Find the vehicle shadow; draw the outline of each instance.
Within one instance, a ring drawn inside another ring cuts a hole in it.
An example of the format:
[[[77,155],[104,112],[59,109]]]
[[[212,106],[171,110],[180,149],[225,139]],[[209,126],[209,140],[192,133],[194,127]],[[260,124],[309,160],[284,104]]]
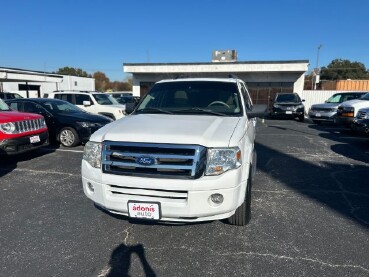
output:
[[[258,164],[257,168],[265,173],[270,178],[274,179],[305,196],[318,202],[322,203],[327,207],[367,228],[369,227],[369,186],[362,180],[368,180],[368,173],[369,167],[362,165],[357,165],[353,166],[345,163],[320,161],[319,163],[313,163],[305,161],[271,148],[260,143],[256,143],[256,148],[258,152]]]
[[[142,244],[132,245],[134,246],[128,246],[123,243],[117,247],[113,250],[109,263],[110,269],[106,276],[109,277],[114,277],[118,276],[121,277],[125,276],[129,276],[130,265],[131,266],[132,255],[137,255],[140,261],[144,271],[145,276],[156,276],[156,275],[153,269],[147,261],[144,248]]]
[[[23,162],[27,161],[47,155],[55,151],[56,147],[57,146],[51,146],[53,147],[48,146],[50,147],[44,147],[28,152],[21,154],[9,156],[5,154],[3,155],[2,156],[0,152],[0,178],[6,175],[16,169],[19,162]]]
[[[342,128],[338,128],[333,125],[315,125],[313,124],[308,126],[309,128],[314,129],[320,131],[319,136],[325,139],[328,139],[332,141],[339,142],[331,146],[331,150],[336,153],[343,156],[351,159],[369,164],[369,155],[367,154],[369,151],[369,136],[355,133],[348,129]]]

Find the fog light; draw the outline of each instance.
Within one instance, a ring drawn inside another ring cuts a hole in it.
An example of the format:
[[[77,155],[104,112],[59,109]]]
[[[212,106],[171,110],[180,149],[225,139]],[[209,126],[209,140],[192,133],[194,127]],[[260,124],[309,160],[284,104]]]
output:
[[[223,195],[218,193],[214,194],[212,194],[211,197],[211,201],[216,204],[220,204],[223,203],[224,199]]]
[[[87,184],[88,189],[92,192],[94,192],[94,187],[89,181]]]

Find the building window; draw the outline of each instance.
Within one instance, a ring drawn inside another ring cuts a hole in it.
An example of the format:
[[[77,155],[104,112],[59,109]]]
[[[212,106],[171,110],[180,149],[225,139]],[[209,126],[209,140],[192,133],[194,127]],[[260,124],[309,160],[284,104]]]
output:
[[[77,86],[77,81],[76,82],[75,80],[74,85]]]

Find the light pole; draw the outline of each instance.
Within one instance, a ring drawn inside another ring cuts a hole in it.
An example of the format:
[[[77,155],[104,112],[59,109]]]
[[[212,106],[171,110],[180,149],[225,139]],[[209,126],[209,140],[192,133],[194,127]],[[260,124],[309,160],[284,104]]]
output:
[[[321,44],[320,44],[317,49],[317,54],[316,67],[314,71],[315,71],[315,75],[314,78],[315,78],[314,85],[314,90],[316,90],[317,81],[319,80],[320,71],[318,65],[319,67],[319,61],[320,49],[321,49],[323,45]]]
[[[316,68],[317,69],[318,69],[319,61],[320,49],[321,49],[323,45],[321,44],[320,44],[317,49],[318,49],[317,53]]]

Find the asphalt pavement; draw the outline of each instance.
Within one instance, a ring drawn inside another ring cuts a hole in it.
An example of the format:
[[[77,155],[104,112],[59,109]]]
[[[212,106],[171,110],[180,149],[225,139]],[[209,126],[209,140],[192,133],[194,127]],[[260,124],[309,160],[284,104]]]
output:
[[[83,193],[81,182],[80,167],[83,147],[79,146],[70,150],[63,147],[42,149],[20,157],[0,158],[0,276],[327,276],[369,276],[369,138],[354,135],[331,126],[319,126],[306,122],[302,123],[292,120],[259,120],[257,131],[256,147],[258,152],[258,167],[252,190],[252,219],[248,226],[240,227],[232,226],[220,221],[207,222],[199,224],[149,224],[142,222],[132,222],[125,217],[112,215],[98,209]]]

